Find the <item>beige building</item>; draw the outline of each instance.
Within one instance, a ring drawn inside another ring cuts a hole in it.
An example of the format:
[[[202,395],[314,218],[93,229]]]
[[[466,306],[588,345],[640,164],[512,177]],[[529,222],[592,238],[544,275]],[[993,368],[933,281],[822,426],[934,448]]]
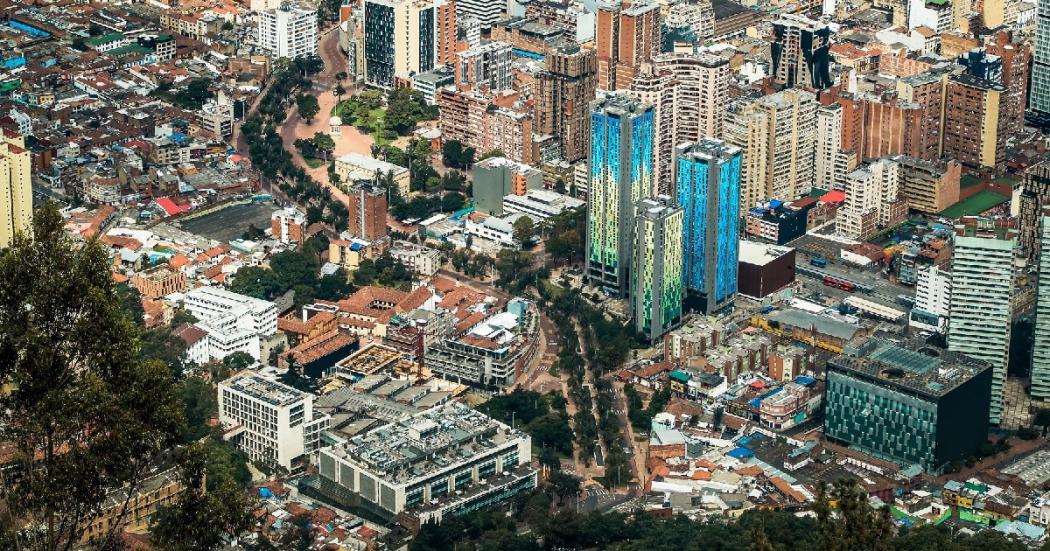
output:
[[[32,213],[31,160],[30,153],[26,147],[24,137],[10,130],[2,129],[0,133],[3,137],[0,141],[0,247],[7,247],[11,245],[17,232],[22,231],[26,232],[31,231]]]
[[[653,61],[657,72],[667,71],[676,84],[676,109],[678,113],[675,132],[675,142],[679,144],[685,142],[698,142],[706,138],[721,138],[724,118],[729,96],[730,67],[728,61],[719,56],[707,53],[689,54],[668,54],[657,55]]]
[[[881,159],[861,168],[857,169],[849,173],[844,180],[845,201],[836,218],[837,233],[855,239],[863,239],[875,234],[904,220],[907,215],[907,203],[900,194],[901,166],[892,159]]]
[[[827,190],[840,185],[846,175],[856,167],[857,161],[857,153],[852,151],[843,151],[843,108],[841,104],[833,103],[828,105],[822,105],[817,109],[815,118],[817,129],[815,149],[815,162],[814,185],[819,188]]]
[[[741,180],[741,193],[740,210],[742,214],[754,206],[770,199],[793,200],[811,190],[814,177],[814,164],[816,137],[816,111],[818,105],[814,94],[805,90],[789,89],[774,94],[736,103],[729,107],[724,125],[724,141],[744,150]]]
[[[372,180],[379,176],[393,175],[393,180],[401,197],[408,198],[410,191],[410,174],[408,169],[392,163],[355,153],[351,153],[336,158],[334,165],[335,171],[344,185],[351,186],[356,180]]]
[[[907,201],[910,209],[930,214],[938,213],[959,201],[960,193],[961,164],[954,159],[943,163],[923,160],[910,157],[898,157],[894,159],[901,165],[901,193]]]
[[[367,84],[384,88],[396,87],[399,83],[407,83],[413,75],[431,70],[436,64],[438,41],[438,7],[444,0],[365,0],[364,5],[364,39],[365,75]]]

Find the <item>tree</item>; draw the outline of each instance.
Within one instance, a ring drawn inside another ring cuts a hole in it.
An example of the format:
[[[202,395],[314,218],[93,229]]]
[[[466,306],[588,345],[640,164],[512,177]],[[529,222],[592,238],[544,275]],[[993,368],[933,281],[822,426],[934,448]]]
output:
[[[316,132],[313,137],[312,141],[317,150],[322,152],[326,163],[328,160],[328,155],[335,149],[335,143],[333,138],[328,134],[320,132]]]
[[[343,95],[345,95],[346,91],[344,87],[340,84],[337,84],[332,93],[336,96],[337,100],[340,100]]]
[[[186,425],[182,440],[186,442],[191,442],[207,436],[211,432],[211,428],[207,423],[217,415],[218,407],[215,387],[201,377],[194,376],[186,378],[179,382],[178,391],[182,400]]]
[[[415,127],[418,122],[426,117],[425,101],[423,95],[419,91],[406,88],[391,91],[389,96],[388,105],[384,120],[385,127],[401,135]]]
[[[552,473],[548,481],[551,489],[555,496],[561,501],[576,498],[580,491],[581,479],[571,474],[559,471]]]
[[[12,470],[20,475],[0,483],[0,499],[9,504],[17,504],[15,523],[6,530],[16,530],[21,549],[70,549],[80,541],[89,519],[98,511],[110,488],[127,487],[129,499],[149,474],[155,455],[175,442],[183,418],[168,368],[160,362],[141,359],[136,328],[123,311],[110,273],[107,250],[96,240],[79,247],[64,233],[62,216],[52,204],[35,213],[32,236],[18,235],[9,251],[0,257],[0,384],[14,389],[0,398],[0,440],[12,443]],[[119,521],[94,538],[105,547],[117,544]],[[118,517],[127,514],[127,501],[118,505]]]
[[[123,283],[115,286],[115,288],[122,310],[131,317],[132,321],[137,325],[142,325],[144,321],[144,311],[141,300],[141,296],[138,290],[127,283]]]
[[[206,449],[200,443],[189,447],[182,461],[181,478],[185,489],[173,506],[159,508],[152,527],[152,541],[161,548],[176,551],[209,551],[223,548],[226,538],[238,536],[251,528],[254,520],[251,514],[251,503],[243,489],[233,479],[226,477],[218,481],[212,489],[206,489],[206,481],[210,483],[207,470],[208,458]]]
[[[301,117],[305,120],[307,124],[311,124],[313,119],[320,112],[320,108],[317,97],[309,94],[300,94],[296,99],[297,108]]]
[[[244,352],[239,351],[231,354],[223,358],[223,365],[232,372],[242,371],[252,366],[256,363],[255,359],[250,355]]]
[[[184,108],[193,110],[200,109],[207,100],[215,96],[210,90],[211,80],[206,78],[197,78],[189,81],[186,87],[178,91],[173,98],[176,104]]]
[[[445,194],[441,199],[440,206],[441,211],[446,212],[453,212],[462,209],[466,203],[466,197],[460,193],[454,192]]]
[[[512,228],[513,238],[523,247],[529,243],[535,235],[536,228],[532,219],[528,216],[522,215],[512,224]]]
[[[478,160],[480,161],[485,160],[490,158],[501,157],[505,156],[502,150],[498,149],[493,149],[482,155]]]

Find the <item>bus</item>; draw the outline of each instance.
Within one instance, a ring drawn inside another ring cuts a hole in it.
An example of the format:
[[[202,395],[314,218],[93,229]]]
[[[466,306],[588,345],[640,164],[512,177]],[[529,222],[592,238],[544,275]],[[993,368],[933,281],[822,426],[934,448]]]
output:
[[[837,278],[830,276],[825,276],[822,283],[826,286],[834,287],[849,292],[855,292],[856,287],[853,283]]]

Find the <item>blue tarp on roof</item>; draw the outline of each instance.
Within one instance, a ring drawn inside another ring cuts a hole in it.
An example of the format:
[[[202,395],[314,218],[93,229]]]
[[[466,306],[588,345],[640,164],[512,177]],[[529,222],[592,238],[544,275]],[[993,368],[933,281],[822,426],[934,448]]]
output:
[[[761,401],[780,392],[784,387],[780,387],[749,401],[749,405],[756,408],[760,406]]]
[[[799,376],[794,379],[795,383],[800,385],[809,386],[815,383],[816,379],[806,376]]]
[[[355,242],[351,244],[350,249],[353,251],[358,251],[362,249],[362,245],[359,243]]]
[[[272,493],[269,489],[264,487],[259,489],[259,496],[265,498],[271,497]]]
[[[746,459],[754,457],[754,453],[750,449],[739,447],[734,449],[727,453],[728,456],[737,459]]]

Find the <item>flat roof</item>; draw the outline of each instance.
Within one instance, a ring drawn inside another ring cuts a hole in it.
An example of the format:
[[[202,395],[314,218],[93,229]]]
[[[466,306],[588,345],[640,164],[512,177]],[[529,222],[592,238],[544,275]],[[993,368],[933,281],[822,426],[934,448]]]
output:
[[[254,372],[245,372],[225,381],[220,384],[274,406],[281,407],[290,405],[305,398],[307,394],[287,385],[265,378]]]
[[[876,382],[884,386],[907,390],[932,398],[938,398],[992,367],[988,364],[961,354],[935,348],[916,341],[899,344],[880,338],[873,338],[858,346],[847,346],[842,354],[828,361],[829,368]]]
[[[763,266],[793,251],[793,248],[780,246],[745,240],[740,240],[739,262],[755,265]]]

